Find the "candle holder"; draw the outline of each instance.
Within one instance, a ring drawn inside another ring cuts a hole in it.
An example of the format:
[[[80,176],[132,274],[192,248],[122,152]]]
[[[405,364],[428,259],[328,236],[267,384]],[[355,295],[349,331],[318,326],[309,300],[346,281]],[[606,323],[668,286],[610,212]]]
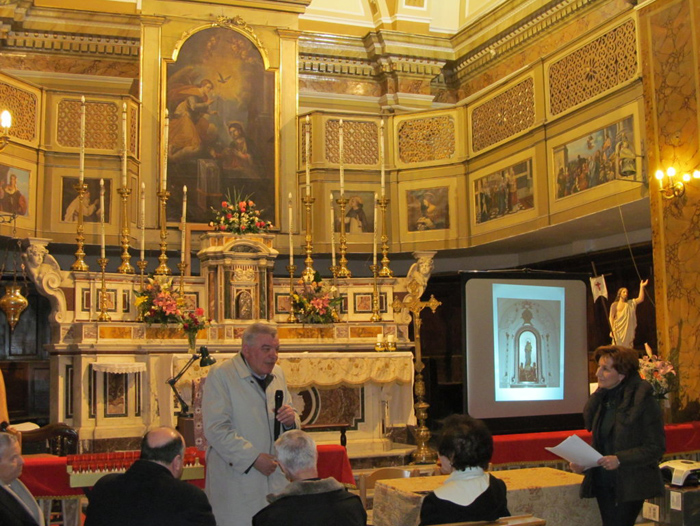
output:
[[[340,225],[339,248],[339,265],[337,271],[337,277],[342,278],[349,278],[353,275],[347,267],[348,260],[346,259],[347,245],[347,241],[345,223],[345,208],[349,201],[345,198],[343,193],[336,201],[340,208]]]
[[[184,298],[184,284],[185,272],[188,266],[189,265],[185,262],[183,261],[177,264],[178,268],[180,271],[180,275],[179,294],[181,298]]]
[[[142,260],[137,261],[137,266],[139,267],[140,271],[140,291],[142,292],[144,291],[145,283],[145,269],[147,268],[148,264],[148,262],[144,259],[140,259]]]
[[[76,260],[71,267],[71,271],[76,271],[85,272],[89,270],[89,265],[84,261],[85,253],[83,249],[85,237],[84,236],[83,211],[83,203],[84,195],[87,189],[87,185],[79,182],[74,185],[74,189],[78,192],[78,206],[77,229],[76,233],[77,249],[75,253]]]
[[[381,268],[379,271],[379,276],[384,277],[393,277],[393,272],[389,267],[390,261],[388,257],[389,248],[388,243],[386,212],[390,199],[385,196],[378,198],[378,203],[381,209],[382,218],[381,251],[382,255],[381,264]]]
[[[380,313],[380,302],[378,284],[378,274],[379,266],[375,264],[370,265],[370,269],[373,275],[373,302],[372,315],[370,318],[370,322],[377,322],[382,321],[382,317]]]
[[[172,273],[171,269],[167,266],[167,262],[168,258],[166,253],[167,249],[167,239],[166,216],[166,204],[170,193],[166,190],[162,190],[157,193],[160,203],[159,215],[161,228],[160,235],[160,245],[161,253],[158,259],[160,263],[158,267],[155,269],[154,274],[159,275],[171,275]]]
[[[302,273],[302,280],[306,283],[310,283],[314,281],[315,271],[313,267],[313,260],[311,255],[313,251],[312,234],[312,218],[311,213],[312,205],[315,201],[315,198],[307,195],[302,198],[302,202],[304,203],[306,211],[306,222],[305,245],[305,251],[306,255],[305,262],[306,266]]]
[[[99,258],[97,262],[101,269],[101,281],[100,304],[100,313],[97,319],[101,322],[107,322],[111,321],[111,318],[107,312],[107,295],[105,275],[105,271],[108,260],[107,258]]]
[[[131,193],[131,190],[125,187],[121,187],[117,191],[121,197],[121,239],[120,237],[122,250],[121,258],[122,262],[118,268],[118,272],[122,274],[135,274],[135,269],[130,263],[131,257],[129,253],[129,237],[128,204],[128,199]]]
[[[289,282],[289,315],[287,319],[287,323],[297,323],[298,319],[296,318],[292,300],[292,296],[294,292],[294,273],[296,269],[296,265],[287,265],[286,268],[290,275]]]

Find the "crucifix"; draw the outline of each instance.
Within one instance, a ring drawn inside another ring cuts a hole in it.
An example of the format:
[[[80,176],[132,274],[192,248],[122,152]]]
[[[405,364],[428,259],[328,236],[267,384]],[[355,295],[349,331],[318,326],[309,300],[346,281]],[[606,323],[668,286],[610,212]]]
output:
[[[414,386],[415,400],[414,406],[418,425],[416,436],[417,449],[411,454],[415,464],[430,464],[436,462],[437,454],[427,444],[431,435],[430,431],[425,424],[428,416],[429,405],[425,399],[425,384],[422,373],[425,366],[422,361],[420,333],[422,322],[420,315],[421,311],[427,307],[434,313],[441,303],[431,295],[429,301],[420,301],[420,291],[421,287],[414,279],[407,284],[408,295],[402,301],[397,298],[392,305],[394,312],[398,313],[405,307],[410,312],[414,325],[414,334],[415,346],[414,365],[416,374]]]

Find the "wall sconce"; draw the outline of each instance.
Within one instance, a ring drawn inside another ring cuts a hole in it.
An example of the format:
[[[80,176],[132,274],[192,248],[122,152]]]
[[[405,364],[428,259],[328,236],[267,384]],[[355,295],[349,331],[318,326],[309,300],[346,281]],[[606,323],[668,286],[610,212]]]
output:
[[[677,177],[677,172],[674,167],[670,167],[665,171],[658,169],[655,175],[656,179],[660,181],[662,196],[666,199],[670,199],[682,197],[685,193],[685,184],[693,179],[700,179],[700,170],[696,170],[691,174],[685,171],[678,181]]]
[[[9,141],[9,130],[12,124],[12,118],[10,112],[7,110],[3,110],[0,114],[0,126],[2,129],[2,135],[0,135],[0,151],[4,150],[4,148],[8,145]]]

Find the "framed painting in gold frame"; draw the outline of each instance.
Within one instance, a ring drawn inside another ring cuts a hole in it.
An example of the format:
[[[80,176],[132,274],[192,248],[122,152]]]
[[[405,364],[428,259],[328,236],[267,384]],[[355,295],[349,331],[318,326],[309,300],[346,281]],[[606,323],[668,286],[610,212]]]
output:
[[[457,205],[456,199],[457,189],[457,183],[455,178],[399,182],[398,194],[400,221],[400,231],[401,241],[436,241],[456,238],[457,233],[456,215]]]

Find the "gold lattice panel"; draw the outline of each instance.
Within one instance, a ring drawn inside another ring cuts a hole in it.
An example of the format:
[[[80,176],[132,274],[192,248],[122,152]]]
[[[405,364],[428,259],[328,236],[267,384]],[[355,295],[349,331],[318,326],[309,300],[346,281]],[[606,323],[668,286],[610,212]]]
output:
[[[398,150],[400,160],[404,163],[414,163],[439,160],[451,158],[455,153],[455,122],[452,116],[446,115],[407,120],[400,123],[398,127]]]
[[[512,136],[533,126],[535,118],[534,82],[533,78],[528,78],[505,91],[482,105],[475,108],[472,114],[472,124],[473,150],[477,152]]]
[[[30,142],[35,140],[37,136],[37,118],[39,102],[38,98],[35,94],[5,83],[0,83],[0,101],[2,101],[2,106],[0,110],[8,110],[12,117],[12,125],[9,132],[9,136]]]
[[[362,165],[375,165],[379,163],[378,144],[378,123],[371,121],[353,121],[343,120],[343,164]],[[339,120],[327,120],[325,127],[325,141],[326,161],[335,164],[340,164],[339,151]]]
[[[119,128],[121,124],[121,109],[116,103],[108,102],[86,102],[85,148],[90,149],[116,150],[121,148],[120,143]],[[81,104],[80,100],[63,99],[59,102],[57,110],[57,143],[64,147],[80,148],[80,120]]]
[[[313,127],[310,122],[307,124],[305,120],[302,120],[300,129],[301,139],[300,144],[301,148],[300,157],[302,167],[306,167],[305,166],[307,162],[306,155],[306,135],[307,129],[309,134],[309,159],[313,159]],[[336,132],[336,141],[337,139],[337,130]],[[337,154],[337,147],[336,149],[336,156]]]
[[[128,133],[129,135],[128,151],[129,151],[131,155],[136,156],[138,152],[137,153],[138,135],[138,111],[136,107],[132,107],[130,110],[130,125]]]
[[[550,109],[551,115],[557,115],[623,83],[634,78],[638,69],[638,62],[636,36],[636,28],[634,20],[630,20],[552,64],[549,70]]]

